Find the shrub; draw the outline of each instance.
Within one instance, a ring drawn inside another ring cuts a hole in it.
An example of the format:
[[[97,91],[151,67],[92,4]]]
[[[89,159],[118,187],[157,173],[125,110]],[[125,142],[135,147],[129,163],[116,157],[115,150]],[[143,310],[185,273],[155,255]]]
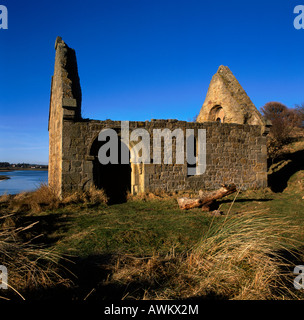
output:
[[[268,139],[267,144],[269,157],[273,159],[279,155],[281,150],[284,145],[288,143],[291,137],[294,130],[301,125],[301,119],[297,110],[293,109],[289,109],[283,104],[279,102],[267,102],[261,110],[263,114],[266,119],[271,121],[272,125]]]
[[[301,103],[299,106],[298,103],[295,107],[296,112],[297,112],[301,122],[301,126],[303,129],[304,125],[304,103]]]

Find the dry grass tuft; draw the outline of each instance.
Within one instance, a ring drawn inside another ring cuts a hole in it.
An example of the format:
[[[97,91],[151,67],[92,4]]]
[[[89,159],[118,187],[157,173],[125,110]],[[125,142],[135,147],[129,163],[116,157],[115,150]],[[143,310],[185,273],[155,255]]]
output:
[[[202,238],[200,243],[195,247],[187,259],[188,271],[194,284],[191,291],[191,295],[205,295],[210,293],[234,299],[279,299],[282,292],[289,293],[288,286],[282,279],[286,277],[283,271],[290,262],[285,259],[281,254],[283,252],[289,252],[293,249],[286,250],[291,241],[285,236],[284,223],[281,218],[274,218],[261,213],[256,213],[252,215],[246,215],[225,219],[223,223],[211,227],[208,233]]]
[[[59,274],[60,267],[58,263],[60,256],[53,252],[42,248],[27,241],[22,240],[22,235],[30,229],[35,223],[25,227],[16,227],[13,221],[14,215],[9,215],[0,217],[0,258],[1,264],[7,268],[8,272],[8,281],[7,285],[9,290],[1,293],[6,296],[1,298],[15,298],[16,294],[21,299],[25,300],[28,294],[33,290],[37,290],[53,288],[60,285],[65,286],[70,286],[71,282],[63,277]]]
[[[0,203],[4,204],[10,212],[18,213],[19,212],[29,211],[32,212],[40,212],[46,209],[57,209],[60,204],[60,200],[56,195],[54,191],[45,184],[41,184],[41,186],[36,190],[32,192],[23,192],[16,195],[2,195],[0,198]]]
[[[88,203],[96,205],[99,204],[103,204],[101,203],[107,204],[109,199],[108,198],[105,192],[101,189],[97,189],[94,187],[89,187],[91,188],[85,191],[80,191],[64,195],[63,199],[62,199],[61,203],[66,204],[71,204],[84,203],[88,204]]]
[[[38,213],[47,210],[51,210],[58,209],[59,207],[71,204],[77,204],[81,203],[97,205],[102,203],[107,204],[108,200],[107,196],[103,190],[99,190],[93,187],[86,191],[81,191],[67,194],[61,199],[57,196],[55,192],[46,184],[41,184],[41,186],[36,190],[32,192],[23,192],[16,195],[4,195],[0,196],[0,204],[6,207],[7,211],[16,213],[27,212]]]
[[[6,203],[10,201],[10,200],[13,196],[8,194],[4,194],[0,196],[0,204],[2,203]]]
[[[145,284],[146,290],[144,294],[145,299],[181,299],[195,297],[207,297],[244,300],[259,299],[278,299],[295,298],[294,290],[292,293],[291,275],[285,270],[293,270],[294,265],[284,257],[283,252],[292,254],[291,243],[284,235],[284,220],[266,216],[263,212],[255,214],[229,217],[219,223],[212,223],[208,232],[192,250],[184,254],[177,255],[172,252],[166,257],[161,257],[157,255],[144,259],[129,258],[118,261],[110,281],[117,282],[124,285],[129,285],[133,283],[140,283]]]

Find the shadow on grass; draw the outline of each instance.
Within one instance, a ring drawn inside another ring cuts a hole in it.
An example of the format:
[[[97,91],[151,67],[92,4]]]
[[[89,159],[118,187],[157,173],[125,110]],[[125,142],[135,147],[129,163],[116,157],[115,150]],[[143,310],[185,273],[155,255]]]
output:
[[[117,255],[111,254],[103,254],[99,255],[93,255],[83,258],[79,258],[77,257],[69,261],[63,260],[59,262],[62,267],[62,276],[71,280],[73,284],[67,287],[59,284],[51,288],[32,290],[22,294],[27,297],[28,300],[40,300],[44,301],[51,300],[80,301],[85,301],[122,300],[124,297],[128,299],[128,295],[134,298],[142,298],[144,295],[145,288],[151,288],[151,284],[142,282],[132,281],[126,286],[122,285],[117,282],[108,282],[107,279],[112,273],[116,263]]]
[[[43,247],[47,247],[51,246],[55,243],[61,238],[61,234],[67,231],[70,223],[72,223],[71,219],[65,214],[55,213],[57,214],[51,214],[40,216],[31,216],[24,214],[18,214],[15,224],[17,228],[20,227],[24,228],[33,224],[33,226],[24,232],[22,232],[18,235],[25,241],[31,241],[31,243],[39,245],[43,245]]]
[[[161,287],[167,282],[166,275],[164,275],[164,283],[133,280],[131,279],[127,285],[123,285],[117,281],[107,281],[112,274],[116,263],[118,255],[110,254],[103,254],[99,255],[94,255],[83,258],[75,258],[72,263],[64,260],[60,262],[74,274],[66,271],[63,276],[68,277],[73,281],[73,285],[66,287],[59,284],[51,288],[41,289],[23,293],[27,300],[52,301],[50,300],[73,301],[100,301],[130,299],[142,300],[145,296],[145,292],[153,293],[154,289],[162,291]],[[286,249],[278,253],[284,260],[285,265],[282,270],[281,282],[284,286],[273,286],[273,295],[277,295],[290,299],[296,298],[291,293],[299,296],[299,292],[293,288],[293,281],[295,277],[292,273],[295,266],[303,263],[303,247],[292,253]],[[190,296],[184,299],[185,301],[194,300],[227,300],[232,298],[233,292],[228,296],[212,291],[207,291],[205,295]],[[177,294],[176,298],[170,296],[170,299],[182,300]]]
[[[266,202],[271,201],[274,199],[268,198],[261,198],[263,199],[255,198],[247,198],[249,199],[245,198],[247,199],[237,199],[233,202],[238,203],[255,202]],[[230,203],[232,202],[231,198],[230,200],[226,199],[224,200],[218,201],[220,204],[225,203]]]
[[[76,258],[71,262],[67,263],[64,259],[61,264],[70,271],[65,271],[63,276],[69,277],[73,281],[73,285],[69,287],[58,285],[52,288],[41,289],[23,293],[29,300],[48,301],[46,300],[85,301],[126,300],[143,300],[146,291],[152,292],[158,289],[159,284],[157,282],[153,283],[146,281],[131,280],[126,286],[118,282],[106,281],[111,275],[117,261],[117,255],[113,254],[106,254],[102,255],[94,255],[83,258]],[[190,300],[225,300],[229,298],[214,292],[209,292],[203,296],[195,296],[186,298],[185,301]],[[177,295],[176,299],[180,299]]]
[[[70,279],[72,284],[68,286],[60,285],[60,284],[50,288],[34,290],[24,293],[28,298],[30,300],[54,300],[83,301],[88,299],[99,300],[104,300],[113,298],[120,299],[123,297],[123,289],[119,286],[103,286],[102,284],[110,274],[114,263],[113,260],[113,255],[109,254],[103,255],[95,255],[84,258],[75,257],[75,258],[62,259],[59,263],[61,267],[61,276],[66,279]]]
[[[277,193],[279,192],[283,192],[286,187],[287,187],[288,181],[292,175],[301,170],[304,170],[304,150],[303,150],[292,153],[286,154],[280,157],[277,161],[278,162],[283,160],[284,161],[289,161],[281,169],[268,175],[268,185],[271,189],[272,191]]]
[[[281,258],[283,263],[282,264],[280,269],[281,275],[280,279],[283,284],[288,288],[290,289],[290,292],[294,293],[297,297],[297,299],[303,300],[304,298],[304,293],[302,289],[300,290],[295,289],[294,285],[294,281],[297,275],[293,273],[295,267],[298,266],[303,265],[304,257],[304,246],[301,246],[297,248],[292,250],[281,250],[275,254],[278,254]],[[294,299],[295,297],[290,295],[290,299]],[[286,296],[288,299],[288,294]],[[303,281],[302,279],[302,283],[303,285]]]
[[[238,203],[256,202],[266,202],[271,201],[274,199],[268,198],[264,198],[260,199],[256,198],[250,198],[246,199],[237,199],[233,202]],[[218,210],[221,204],[230,203],[232,203],[233,200],[229,199],[223,199],[225,200],[221,200],[215,201],[215,202],[211,204],[210,208],[211,212],[213,210]]]

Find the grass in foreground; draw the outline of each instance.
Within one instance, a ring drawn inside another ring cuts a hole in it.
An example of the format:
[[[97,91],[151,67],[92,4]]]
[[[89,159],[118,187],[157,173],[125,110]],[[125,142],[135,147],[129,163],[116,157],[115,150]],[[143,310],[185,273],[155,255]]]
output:
[[[297,293],[292,290],[292,279],[290,275],[290,261],[286,258],[288,254],[294,256],[290,240],[284,236],[280,219],[267,218],[263,213],[251,215],[243,215],[237,218],[228,218],[223,221],[212,224],[207,232],[191,250],[183,254],[170,253],[166,257],[154,256],[143,261],[137,260],[129,261],[125,259],[118,263],[109,282],[117,282],[131,288],[124,297],[138,298],[138,292],[129,285],[135,283],[145,283],[144,298],[149,299],[177,299],[192,298],[239,299],[291,299],[298,298]]]
[[[26,298],[103,299],[108,298],[163,299],[200,297],[205,298],[230,299],[294,299],[301,298],[301,292],[294,290],[292,283],[293,277],[291,273],[295,265],[303,263],[304,259],[300,252],[304,237],[304,210],[303,189],[298,187],[303,175],[301,171],[290,179],[290,184],[284,193],[276,194],[267,189],[240,193],[236,199],[232,195],[218,202],[220,210],[229,215],[215,217],[198,209],[183,211],[179,210],[175,197],[149,195],[131,198],[127,203],[108,206],[103,193],[97,190],[71,195],[60,202],[45,185],[33,193],[0,197],[0,210],[4,223],[14,229],[32,227],[18,234],[18,241],[14,244],[26,250],[30,249],[43,255],[46,251],[56,253],[47,268],[44,260],[31,252],[22,254],[27,257],[23,264],[31,266],[33,262],[39,261],[40,270],[47,272],[42,278],[36,277],[37,273],[28,268],[28,281],[23,283],[12,276],[12,286]],[[17,262],[20,256],[8,254],[13,257],[9,268],[18,274],[20,267]],[[10,242],[0,234],[0,258],[6,251],[5,243]],[[71,270],[77,277],[64,270],[63,266]],[[72,264],[61,257],[68,257]],[[23,252],[15,249],[9,252]],[[42,280],[50,278],[52,282]],[[32,247],[28,248],[29,240]]]

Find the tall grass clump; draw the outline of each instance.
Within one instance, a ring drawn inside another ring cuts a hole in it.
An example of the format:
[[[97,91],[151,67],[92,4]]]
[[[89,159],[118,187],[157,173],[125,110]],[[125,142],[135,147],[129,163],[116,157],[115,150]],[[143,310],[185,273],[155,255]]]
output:
[[[25,300],[33,292],[39,290],[54,288],[62,285],[65,286],[70,286],[70,281],[60,275],[61,266],[59,264],[60,256],[54,252],[37,245],[32,244],[32,240],[28,241],[24,241],[24,233],[31,229],[35,223],[27,226],[17,227],[14,223],[14,214],[5,216],[4,214],[0,218],[0,264],[6,266],[8,273],[8,280],[7,282],[8,290],[2,290],[0,298],[9,299],[13,299],[17,298]]]
[[[97,189],[97,188],[93,186],[88,189],[89,190],[77,191],[72,193],[68,193],[64,195],[62,200],[61,203],[64,204],[75,204],[82,203],[94,205],[103,204],[107,204],[109,200],[108,197],[103,189]]]
[[[16,195],[2,195],[0,198],[0,203],[4,204],[10,212],[29,212],[27,211],[36,212],[40,212],[47,209],[57,209],[60,205],[60,200],[52,188],[47,185],[42,183],[39,188],[34,191],[30,192],[23,192]]]
[[[293,293],[288,289],[293,286],[288,281],[286,270],[294,267],[286,257],[292,255],[294,244],[286,233],[286,226],[291,231],[293,227],[287,224],[284,219],[266,215],[262,212],[227,218],[223,222],[213,225],[187,258],[187,271],[192,281],[192,288],[187,295],[206,295],[211,294],[232,299],[277,299],[284,298]]]
[[[150,299],[179,299],[199,297],[209,298],[246,300],[257,299],[295,299],[295,291],[293,287],[291,273],[295,265],[285,257],[286,253],[293,255],[293,244],[286,234],[286,227],[290,230],[291,226],[287,226],[282,219],[268,216],[264,213],[255,213],[253,214],[236,215],[213,221],[208,231],[195,246],[189,252],[177,255],[172,252],[165,257],[155,256],[141,260],[136,260],[118,265],[112,276],[112,280],[123,284],[138,283],[146,284],[144,297]]]
[[[18,213],[23,213],[27,212],[38,213],[48,210],[54,210],[67,205],[74,204],[91,204],[89,205],[108,204],[108,198],[104,190],[92,187],[87,190],[77,191],[72,193],[68,193],[64,194],[61,198],[57,195],[55,191],[46,184],[41,184],[39,188],[34,191],[30,192],[23,192],[16,195],[7,195],[7,194],[0,196],[0,205],[7,211]]]

